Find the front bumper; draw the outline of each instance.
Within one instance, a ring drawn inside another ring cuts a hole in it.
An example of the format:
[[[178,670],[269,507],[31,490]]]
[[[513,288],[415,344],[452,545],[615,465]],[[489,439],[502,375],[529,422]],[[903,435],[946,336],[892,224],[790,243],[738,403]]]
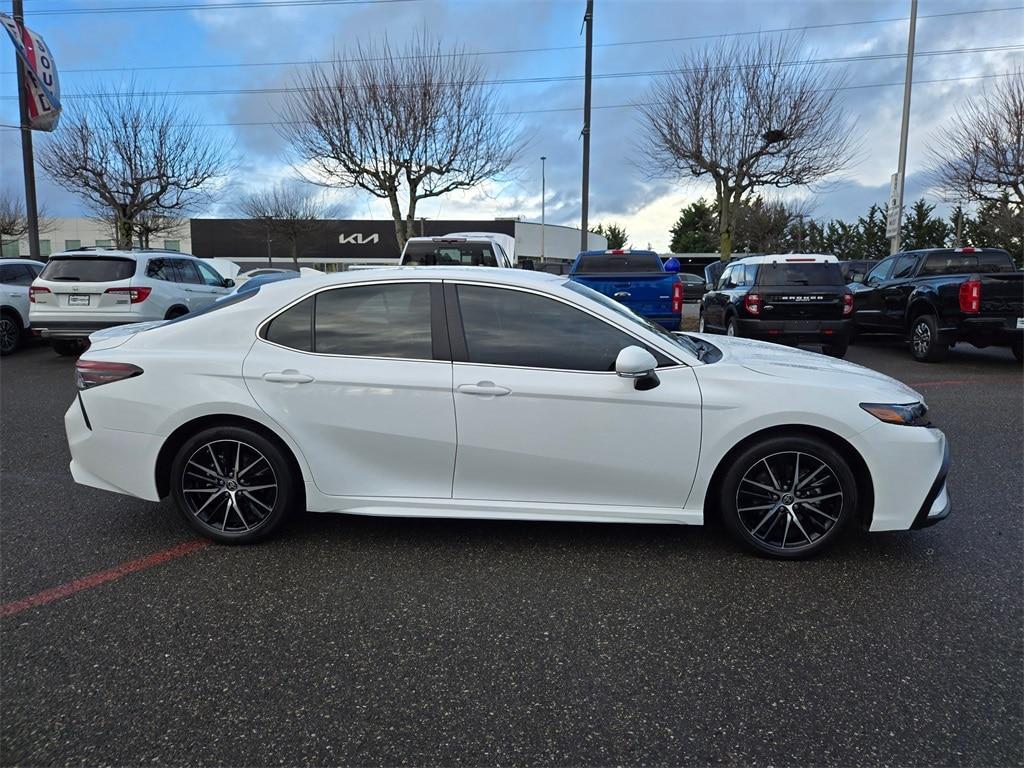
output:
[[[945,442],[943,457],[939,471],[911,527],[917,529],[928,527],[946,518],[950,514],[952,506],[946,483],[950,464],[950,459],[948,442]]]
[[[744,337],[770,340],[780,338],[797,341],[829,343],[834,340],[852,337],[853,327],[852,320],[769,320],[737,319],[738,332]]]

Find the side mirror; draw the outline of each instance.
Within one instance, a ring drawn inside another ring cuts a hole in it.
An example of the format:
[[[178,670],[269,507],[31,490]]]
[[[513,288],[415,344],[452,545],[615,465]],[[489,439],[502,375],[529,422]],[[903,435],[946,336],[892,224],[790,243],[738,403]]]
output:
[[[881,281],[877,278],[872,276],[868,276],[862,279],[863,284],[870,287],[874,287],[878,285]]]
[[[236,282],[232,279],[228,278],[226,279],[225,279],[223,283],[223,287],[227,288],[231,288],[235,286]]]
[[[655,372],[657,361],[650,352],[638,346],[633,345],[623,348],[619,353],[615,362],[615,371],[618,376],[635,380],[634,387],[638,390],[649,390],[657,386],[660,382]]]

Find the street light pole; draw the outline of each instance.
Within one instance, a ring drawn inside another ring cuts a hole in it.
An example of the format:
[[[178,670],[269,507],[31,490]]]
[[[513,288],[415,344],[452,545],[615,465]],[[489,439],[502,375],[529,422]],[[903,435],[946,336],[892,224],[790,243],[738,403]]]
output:
[[[586,30],[585,76],[584,109],[584,121],[582,133],[583,144],[581,233],[581,251],[587,251],[588,245],[589,173],[590,169],[590,137],[591,103],[592,59],[593,35],[593,0],[587,0],[586,10],[584,22]]]
[[[30,259],[40,261],[40,249],[32,138],[29,120],[27,94],[25,86],[25,68],[21,57],[15,52],[16,66],[16,86],[18,90],[25,196],[25,202],[28,230]],[[23,0],[12,0],[12,15],[19,28],[24,28]]]
[[[542,264],[545,260],[545,246],[546,224],[546,212],[545,208],[546,196],[546,156],[541,156],[542,166],[542,197],[541,201],[542,207],[542,220],[541,241],[540,256]]]
[[[911,7],[908,40],[900,144],[898,166],[898,204],[895,233],[891,241],[890,254],[900,251],[900,231],[904,199],[905,174],[912,86],[914,49],[915,44],[917,9],[918,4],[917,0],[911,0]]]

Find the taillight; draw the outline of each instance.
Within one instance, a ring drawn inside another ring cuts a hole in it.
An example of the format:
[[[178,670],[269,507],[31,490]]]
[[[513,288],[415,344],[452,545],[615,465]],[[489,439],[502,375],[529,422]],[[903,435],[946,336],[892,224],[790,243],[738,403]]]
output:
[[[759,294],[747,294],[744,299],[744,306],[747,312],[752,315],[759,315],[761,308],[761,302]]]
[[[980,280],[972,279],[961,284],[959,290],[959,303],[961,312],[968,314],[976,314],[980,312],[981,302],[981,284]]]
[[[843,304],[842,315],[847,316],[853,314],[854,304],[854,296],[850,293],[845,293],[842,298]]]
[[[153,290],[149,287],[119,287],[107,289],[104,293],[111,294],[124,294],[129,296],[131,305],[145,301]]]
[[[683,299],[683,292],[684,288],[682,283],[678,282],[673,287],[671,305],[673,313],[678,313],[682,311]]]
[[[51,291],[48,288],[40,286],[29,286],[29,299],[30,303],[36,303],[36,295],[45,293],[50,295]]]
[[[75,374],[77,389],[84,390],[104,384],[111,383],[143,374],[143,370],[137,366],[128,363],[108,362],[81,359],[76,362]]]

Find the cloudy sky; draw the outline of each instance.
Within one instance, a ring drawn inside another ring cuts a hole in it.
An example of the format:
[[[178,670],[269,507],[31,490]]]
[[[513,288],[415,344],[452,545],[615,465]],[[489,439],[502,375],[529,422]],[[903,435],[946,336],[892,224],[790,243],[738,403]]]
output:
[[[419,213],[430,218],[517,216],[539,221],[541,156],[547,156],[547,221],[578,226],[580,213],[581,123],[583,54],[581,30],[584,0],[417,0],[346,2],[340,0],[250,1],[243,8],[219,9],[211,6],[240,0],[25,0],[27,24],[46,39],[57,58],[67,111],[82,101],[73,96],[134,84],[141,90],[173,93],[179,110],[195,114],[238,160],[230,191],[205,215],[234,215],[238,195],[294,176],[285,142],[271,124],[277,118],[281,95],[245,91],[288,86],[304,63],[343,54],[357,42],[378,42],[384,35],[397,44],[421,28],[451,44],[479,53],[491,76],[500,79],[561,78],[543,83],[509,83],[496,86],[507,111],[518,115],[529,143],[511,174],[475,192],[425,202]],[[665,69],[693,48],[718,42],[716,36],[805,27],[798,58],[843,58],[905,53],[910,0],[761,0],[750,2],[667,0],[596,0],[590,222],[614,221],[626,226],[633,245],[667,249],[668,231],[682,206],[709,191],[699,184],[648,179],[636,141],[639,117],[631,105],[642,100],[653,76],[632,73]],[[1015,0],[921,0],[908,159],[907,199],[932,195],[923,176],[928,139],[963,100],[1024,62],[1024,5]],[[904,61],[897,57],[820,65],[844,71],[849,88],[841,93],[844,111],[855,122],[862,149],[858,162],[820,188],[804,191],[817,218],[857,218],[872,202],[883,202],[897,161]],[[17,130],[0,129],[0,184],[18,193],[22,189]],[[385,218],[389,215],[380,201],[352,191],[332,193],[343,216]],[[84,211],[76,199],[39,175],[39,198],[51,215],[79,215]],[[12,52],[0,76],[0,125],[18,122]],[[127,11],[148,6],[175,7],[172,11]]]

